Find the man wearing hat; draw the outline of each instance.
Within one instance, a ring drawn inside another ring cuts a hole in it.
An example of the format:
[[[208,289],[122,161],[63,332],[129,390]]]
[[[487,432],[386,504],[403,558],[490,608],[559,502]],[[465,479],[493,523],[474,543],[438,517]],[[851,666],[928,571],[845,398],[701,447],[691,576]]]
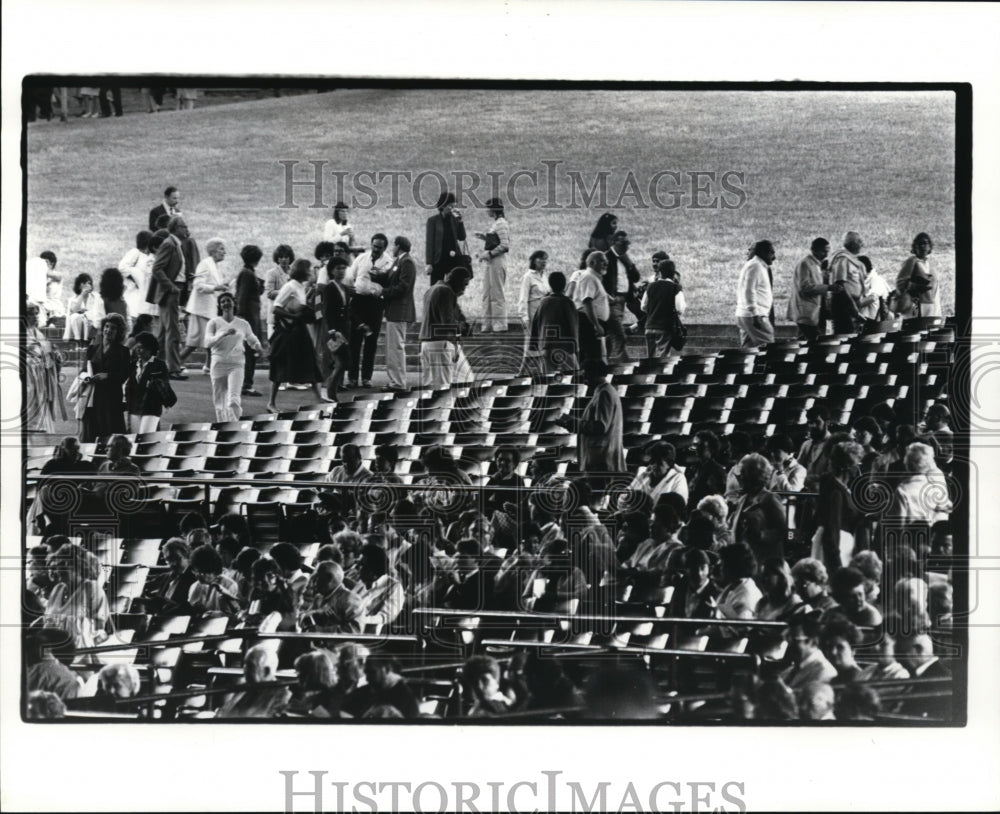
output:
[[[461,247],[466,239],[466,233],[461,214],[454,210],[456,199],[453,193],[445,192],[440,197],[437,203],[437,212],[427,220],[425,245],[426,257],[426,269],[432,285],[444,279],[448,272],[454,268],[462,265],[464,260],[464,252]]]
[[[509,252],[510,228],[504,216],[504,207],[499,198],[491,198],[486,203],[489,214],[493,221],[486,233],[476,233],[476,237],[484,240],[484,250],[478,255],[478,259],[487,264],[483,286],[483,313],[481,323],[481,332],[504,332],[508,331],[505,294],[506,272],[506,256]]]

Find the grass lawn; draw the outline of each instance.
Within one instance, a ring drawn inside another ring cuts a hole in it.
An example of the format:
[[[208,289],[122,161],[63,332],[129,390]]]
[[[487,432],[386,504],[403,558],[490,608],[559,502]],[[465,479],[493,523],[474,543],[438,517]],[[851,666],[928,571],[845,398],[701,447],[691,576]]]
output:
[[[775,241],[777,312],[783,318],[791,271],[817,234],[837,245],[844,230],[858,229],[876,267],[892,282],[917,231],[928,231],[936,243],[931,267],[941,276],[945,312],[954,311],[954,98],[948,93],[535,91],[354,89],[200,107],[192,111],[31,124],[28,133],[27,249],[30,257],[48,248],[56,252],[69,289],[72,276],[117,264],[169,182],[182,189],[182,209],[199,244],[216,235],[227,241],[232,265],[242,244],[255,243],[264,249],[266,262],[277,243],[290,243],[299,255],[310,257],[330,211],[311,208],[313,191],[296,189],[297,208],[280,208],[286,197],[282,160],[298,161],[297,178],[310,174],[309,160],[326,160],[325,171],[477,172],[485,179],[477,197],[488,198],[487,171],[502,172],[501,198],[511,174],[521,169],[539,173],[538,186],[523,178],[517,189],[523,198],[546,197],[544,160],[563,162],[555,173],[557,207],[507,208],[513,238],[507,284],[508,302],[515,302],[529,254],[540,247],[550,254],[549,270],[573,271],[602,208],[597,201],[571,209],[571,172],[578,172],[587,190],[598,170],[607,170],[608,205],[615,203],[630,171],[647,199],[649,178],[662,171],[679,172],[685,189],[679,208],[640,207],[633,196],[614,208],[632,239],[632,256],[646,272],[652,250],[668,250],[684,276],[691,322],[731,322],[736,277],[751,241],[766,238]],[[430,212],[417,206],[403,181],[398,208],[390,208],[388,180],[376,186],[381,195],[372,208],[355,207],[350,218],[363,240],[378,231],[411,236],[416,258],[423,260],[424,224]],[[719,187],[721,174],[741,172],[745,202]],[[717,180],[695,201],[689,172],[715,172]],[[485,212],[466,206],[468,231],[484,231],[489,222]],[[475,279],[464,299],[467,315],[480,313],[481,288]],[[329,207],[337,200],[333,177],[327,176],[321,200]],[[436,199],[438,185],[430,178],[421,189],[426,200]],[[740,206],[691,208],[714,197]],[[672,182],[669,176],[660,185],[660,200],[667,203]],[[421,275],[417,291],[418,304],[428,281]],[[370,197],[359,192],[357,203],[366,206]]]

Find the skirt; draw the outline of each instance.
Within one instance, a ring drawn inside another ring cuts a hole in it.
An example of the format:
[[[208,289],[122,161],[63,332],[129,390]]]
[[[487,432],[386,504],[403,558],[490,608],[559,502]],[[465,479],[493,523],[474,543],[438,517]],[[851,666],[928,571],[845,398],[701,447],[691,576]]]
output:
[[[270,365],[269,380],[278,383],[311,384],[321,381],[313,339],[305,322],[300,320],[291,321],[278,319],[275,323],[275,329],[270,338]]]

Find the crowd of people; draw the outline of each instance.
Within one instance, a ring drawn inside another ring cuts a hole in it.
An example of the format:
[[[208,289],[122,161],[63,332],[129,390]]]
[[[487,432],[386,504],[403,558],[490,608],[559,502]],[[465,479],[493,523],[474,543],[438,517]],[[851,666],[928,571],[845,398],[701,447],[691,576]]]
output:
[[[124,116],[121,86],[85,87],[63,87],[33,86],[26,89],[23,95],[23,110],[26,122],[51,121],[55,115],[62,122],[67,122],[71,118],[106,118]],[[197,88],[170,88],[159,86],[140,89],[144,109],[150,113],[171,109],[179,110],[193,110],[200,94]],[[174,95],[174,105],[165,104],[165,95]]]

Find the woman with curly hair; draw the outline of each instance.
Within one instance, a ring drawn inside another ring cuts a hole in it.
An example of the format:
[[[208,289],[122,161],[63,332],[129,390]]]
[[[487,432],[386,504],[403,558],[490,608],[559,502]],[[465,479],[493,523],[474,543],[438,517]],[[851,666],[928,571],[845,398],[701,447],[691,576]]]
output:
[[[129,309],[124,296],[125,292],[125,280],[121,272],[116,267],[109,267],[102,271],[98,286],[99,298],[94,301],[91,322],[96,328],[108,314],[117,314],[125,320],[126,326],[126,334],[131,322]]]
[[[107,638],[105,629],[109,616],[108,598],[98,584],[100,565],[96,556],[73,542],[62,546],[48,558],[49,576],[54,585],[47,601],[44,614],[39,624],[43,627],[63,630],[72,638],[76,649],[96,646]]]
[[[914,239],[911,245],[911,256],[904,262],[896,280],[897,297],[909,300],[908,306],[899,311],[900,315],[906,317],[935,317],[941,315],[940,289],[938,278],[930,271],[929,256],[933,249],[933,241],[927,233],[921,232]]]
[[[88,313],[92,310],[93,302],[95,298],[93,280],[90,274],[82,273],[75,278],[73,285],[74,296],[70,298],[67,307],[67,317],[63,336],[63,340],[73,340],[80,344],[86,344],[90,337],[91,329]]]
[[[81,440],[85,443],[116,434],[124,434],[126,430],[124,414],[123,386],[129,376],[130,356],[123,343],[127,333],[125,318],[116,313],[107,315],[100,323],[100,340],[87,348],[87,364],[93,390],[92,400],[83,417],[83,430]]]

